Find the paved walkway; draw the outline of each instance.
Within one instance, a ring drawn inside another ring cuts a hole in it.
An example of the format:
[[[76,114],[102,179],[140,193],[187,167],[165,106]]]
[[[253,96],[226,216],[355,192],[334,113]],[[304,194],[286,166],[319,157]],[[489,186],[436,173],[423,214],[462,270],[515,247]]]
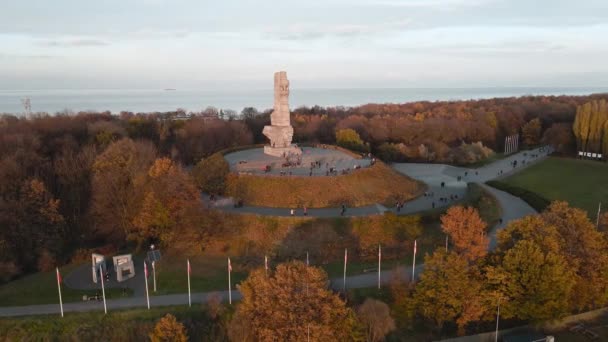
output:
[[[465,195],[467,182],[477,183],[497,198],[502,210],[503,223],[492,228],[489,235],[491,239],[490,249],[495,248],[497,231],[511,221],[535,213],[534,209],[517,197],[483,184],[483,182],[512,174],[545,157],[547,152],[531,151],[521,152],[478,169],[470,169],[438,164],[392,164],[395,169],[413,178],[423,181],[429,185],[429,190],[434,196],[422,196],[408,203],[399,214],[406,214],[429,209],[438,198],[455,194],[461,197]],[[59,304],[49,304],[12,307],[0,307],[0,317],[19,316],[38,314],[59,314]],[[377,286],[378,276],[376,271],[364,274],[347,276],[347,288],[365,288]],[[146,306],[146,298],[137,294],[133,297],[106,301],[108,310],[113,310]],[[150,297],[150,306],[186,305],[188,301],[187,294],[175,294]],[[262,215],[289,216],[289,209],[245,207],[236,209],[226,206],[221,210],[240,212],[250,212]],[[103,304],[99,302],[78,302],[64,304],[64,312],[103,311]],[[393,210],[376,205],[359,208],[348,208],[346,216],[358,216],[381,213],[388,210]],[[228,301],[228,291],[192,293],[192,304],[205,302],[212,296],[220,296],[224,301]],[[333,217],[338,209],[309,209],[309,217]],[[343,277],[331,278],[331,287],[337,291],[344,288]],[[393,270],[381,271],[381,284],[388,284],[393,277]],[[399,272],[404,278],[411,279],[411,268],[405,267]],[[424,265],[419,263],[416,267],[416,278],[423,271]],[[233,301],[239,300],[242,296],[236,290],[232,292]],[[515,169],[511,163],[518,160],[518,165]],[[539,154],[536,158],[530,157]],[[440,186],[443,181],[445,186]]]
[[[428,188],[427,192],[434,196],[421,196],[405,203],[405,207],[398,212],[395,207],[386,207],[380,204],[348,208],[343,216],[350,217],[368,216],[382,213],[389,211],[402,215],[411,214],[422,211],[432,209],[434,204],[436,208],[451,206],[455,200],[449,199],[452,197],[460,199],[467,194],[467,183],[476,183],[481,184],[487,181],[507,176],[524,169],[528,166],[547,157],[547,152],[540,152],[540,148],[534,150],[520,152],[482,167],[475,169],[458,167],[442,164],[395,163],[391,165],[397,171],[427,184]],[[212,204],[205,195],[204,200],[212,207],[225,212],[255,214],[263,216],[290,216],[291,208],[280,208],[249,206],[235,208],[231,198],[221,198]],[[341,208],[309,208],[307,216],[324,218],[333,217],[340,217]],[[302,208],[294,208],[296,216],[303,216]],[[513,161],[517,161],[517,167],[512,166]],[[502,197],[507,202],[512,198]],[[446,198],[445,202],[439,199]],[[536,154],[539,157],[531,157]],[[524,202],[518,199],[514,201]]]

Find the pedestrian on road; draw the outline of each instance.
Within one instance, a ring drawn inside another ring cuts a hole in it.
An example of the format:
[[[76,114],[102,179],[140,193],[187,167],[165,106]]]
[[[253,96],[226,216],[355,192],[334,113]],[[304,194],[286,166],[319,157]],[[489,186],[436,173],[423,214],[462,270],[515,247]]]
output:
[[[290,211],[290,215],[293,216],[295,215],[295,213],[294,209],[291,209]]]
[[[432,205],[433,210],[435,207],[435,203],[433,200]]]
[[[303,211],[304,216],[307,216],[307,208],[308,207],[304,206]]]

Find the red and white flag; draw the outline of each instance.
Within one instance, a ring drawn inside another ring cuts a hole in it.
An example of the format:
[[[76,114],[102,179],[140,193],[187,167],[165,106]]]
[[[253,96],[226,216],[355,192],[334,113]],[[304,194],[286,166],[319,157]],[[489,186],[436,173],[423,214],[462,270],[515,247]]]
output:
[[[348,253],[347,255],[347,249],[345,249],[344,262],[346,265],[347,261],[347,257]]]
[[[187,263],[187,270],[189,276],[191,273],[191,268],[190,263],[188,258]]]
[[[415,239],[414,248],[414,254],[416,254],[417,250],[417,242]]]
[[[268,268],[268,258],[269,257],[265,256],[265,269],[267,272]]]
[[[58,283],[62,283],[62,278],[59,271],[58,272],[58,268],[56,268],[56,273],[57,281]]]
[[[148,273],[147,264],[148,263],[144,262],[144,273],[146,278],[148,278]]]
[[[230,258],[228,258],[228,271],[231,272],[232,272],[232,268]]]

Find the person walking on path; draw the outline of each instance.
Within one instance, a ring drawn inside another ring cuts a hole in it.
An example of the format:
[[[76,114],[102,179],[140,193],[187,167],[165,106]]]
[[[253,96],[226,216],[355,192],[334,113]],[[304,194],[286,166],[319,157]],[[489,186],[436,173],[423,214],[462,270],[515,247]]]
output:
[[[290,211],[290,215],[293,216],[295,215],[295,213],[294,209],[291,209]]]

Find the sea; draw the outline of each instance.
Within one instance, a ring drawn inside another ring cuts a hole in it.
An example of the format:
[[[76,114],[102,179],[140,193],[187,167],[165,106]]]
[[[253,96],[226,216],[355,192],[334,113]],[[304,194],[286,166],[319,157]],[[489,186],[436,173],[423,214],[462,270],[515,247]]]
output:
[[[141,112],[159,112],[172,111],[180,108],[189,111],[200,111],[210,106],[222,109],[231,109],[239,112],[245,107],[254,107],[261,111],[273,107],[273,88],[263,89],[196,90],[192,89],[84,89],[0,90],[0,113],[21,114],[25,112],[23,100],[28,98],[31,105],[31,112],[46,112],[52,114],[59,112],[100,111],[109,111],[116,114],[122,111]],[[482,99],[531,95],[586,95],[598,93],[608,93],[608,87],[489,87],[485,88],[373,88],[291,89],[289,106],[293,109],[302,106],[355,106],[370,103],[403,103],[415,101],[440,101]]]

